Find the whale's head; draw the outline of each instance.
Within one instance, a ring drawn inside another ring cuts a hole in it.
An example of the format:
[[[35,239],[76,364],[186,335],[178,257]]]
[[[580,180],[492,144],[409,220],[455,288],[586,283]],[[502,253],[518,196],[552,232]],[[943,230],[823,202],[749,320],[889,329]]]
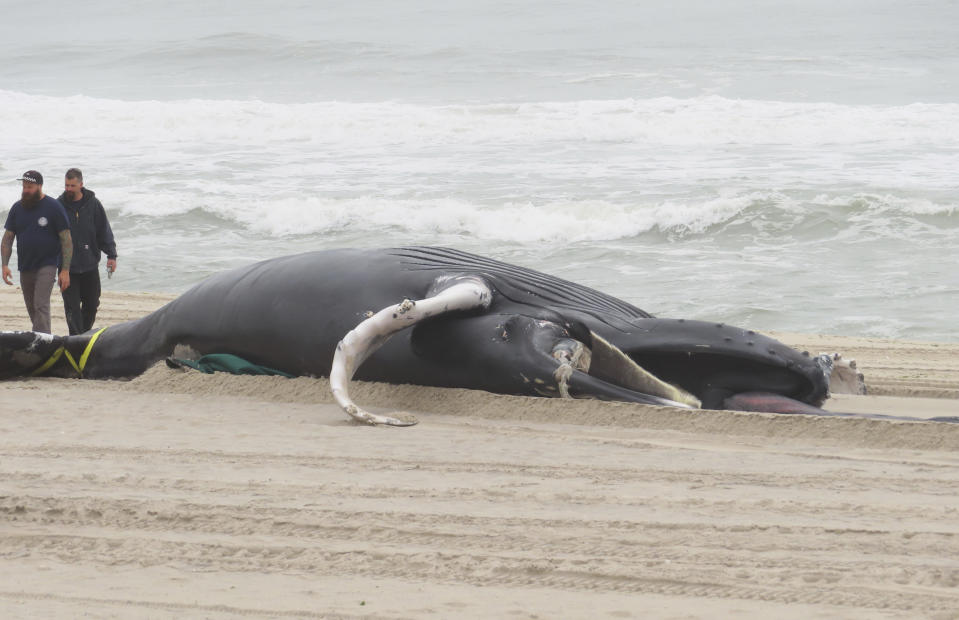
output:
[[[680,319],[649,318],[632,321],[636,328],[628,333],[604,334],[635,363],[663,381],[680,387],[696,396],[705,408],[742,408],[744,394],[767,394],[764,405],[776,409],[774,396],[783,398],[780,406],[789,408],[788,402],[793,401],[818,408],[828,397],[831,366],[827,360],[798,351],[777,340],[754,331],[721,323]]]

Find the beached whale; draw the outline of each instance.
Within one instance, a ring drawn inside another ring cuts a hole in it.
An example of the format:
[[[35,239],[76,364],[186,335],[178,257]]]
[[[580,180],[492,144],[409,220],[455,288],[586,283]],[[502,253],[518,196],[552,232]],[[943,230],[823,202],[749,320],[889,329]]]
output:
[[[148,316],[83,335],[61,337],[24,332],[0,333],[0,378],[27,375],[97,378],[133,377],[172,354],[176,345],[187,345],[200,354],[227,353],[298,376],[329,376],[335,399],[349,415],[364,422],[403,425],[414,423],[409,417],[370,414],[356,406],[348,396],[349,379],[476,389],[505,394],[604,399],[689,408],[726,408],[787,413],[828,413],[818,408],[828,396],[831,358],[810,356],[753,331],[719,323],[655,317],[625,301],[551,275],[449,248],[412,247],[389,249],[345,249],[313,252],[271,259],[212,276]]]

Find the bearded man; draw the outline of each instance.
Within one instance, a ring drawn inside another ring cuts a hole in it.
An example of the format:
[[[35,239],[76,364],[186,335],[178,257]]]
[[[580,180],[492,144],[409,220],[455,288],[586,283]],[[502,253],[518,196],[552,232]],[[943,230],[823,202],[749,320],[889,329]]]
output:
[[[51,333],[50,298],[54,283],[58,280],[61,292],[70,287],[70,266],[73,254],[73,247],[68,218],[63,206],[55,199],[43,193],[43,177],[39,172],[32,170],[23,174],[18,180],[22,181],[22,198],[13,204],[8,214],[0,247],[0,257],[2,261],[2,276],[5,283],[12,286],[12,274],[8,264],[12,255],[13,241],[17,241],[18,271],[25,304],[35,332]]]

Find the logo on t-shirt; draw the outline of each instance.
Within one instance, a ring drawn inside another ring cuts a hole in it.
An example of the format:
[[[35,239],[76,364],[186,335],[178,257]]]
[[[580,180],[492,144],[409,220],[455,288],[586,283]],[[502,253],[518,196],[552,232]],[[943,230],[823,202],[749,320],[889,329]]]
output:
[[[42,227],[43,227],[47,226],[48,222],[47,218],[45,217],[40,217],[38,220],[38,224]]]

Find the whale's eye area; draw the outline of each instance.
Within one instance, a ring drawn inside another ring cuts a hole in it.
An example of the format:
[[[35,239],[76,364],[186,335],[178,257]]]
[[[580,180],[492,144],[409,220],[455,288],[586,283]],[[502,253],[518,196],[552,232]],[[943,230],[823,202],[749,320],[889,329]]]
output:
[[[562,364],[569,364],[573,369],[588,373],[590,368],[592,355],[590,349],[583,343],[577,340],[567,338],[557,341],[552,350],[552,356]]]

